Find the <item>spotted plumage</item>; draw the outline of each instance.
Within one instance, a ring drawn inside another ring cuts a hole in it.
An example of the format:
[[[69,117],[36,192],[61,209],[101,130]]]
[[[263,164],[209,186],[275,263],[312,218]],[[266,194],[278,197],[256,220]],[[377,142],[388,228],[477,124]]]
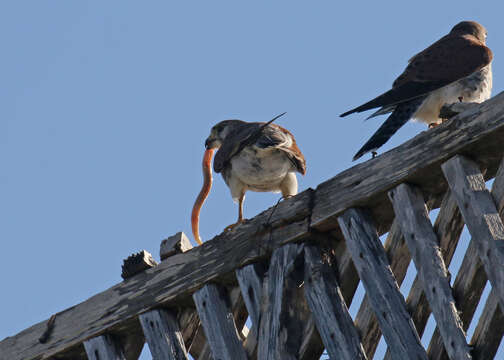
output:
[[[410,59],[407,68],[393,83],[392,89],[370,101],[341,115],[343,117],[356,112],[360,112],[375,108],[380,108],[368,118],[380,115],[391,113],[385,122],[354,156],[354,161],[368,152],[373,152],[381,146],[405,123],[412,118],[416,119],[430,125],[440,124],[439,111],[444,104],[460,101],[469,102],[482,102],[490,97],[492,85],[492,76],[491,63],[493,55],[490,49],[485,45],[487,32],[483,26],[474,21],[463,21],[453,27],[450,33]]]

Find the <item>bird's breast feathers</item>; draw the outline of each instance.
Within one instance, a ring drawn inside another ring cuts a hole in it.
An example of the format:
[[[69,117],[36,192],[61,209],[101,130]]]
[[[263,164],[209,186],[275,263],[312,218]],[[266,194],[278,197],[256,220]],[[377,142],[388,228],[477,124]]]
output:
[[[475,72],[470,75],[455,82],[433,91],[426,98],[414,115],[413,118],[417,120],[428,124],[435,123],[440,123],[439,113],[441,108],[444,104],[454,103],[461,100],[464,102],[475,102],[480,103],[488,99],[491,95],[492,83],[492,78],[491,63],[482,69]]]
[[[236,176],[253,191],[278,191],[280,184],[289,172],[296,171],[292,162],[288,157],[285,152],[274,148],[261,148],[254,146],[244,148],[241,152],[231,159],[231,167],[228,176]]]

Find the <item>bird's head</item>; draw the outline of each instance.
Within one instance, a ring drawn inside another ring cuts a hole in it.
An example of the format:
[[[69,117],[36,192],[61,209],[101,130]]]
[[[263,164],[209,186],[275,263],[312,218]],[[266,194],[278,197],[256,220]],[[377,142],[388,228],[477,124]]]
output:
[[[209,135],[205,142],[205,148],[208,149],[219,148],[222,144],[225,139],[231,134],[235,133],[245,122],[240,120],[224,120],[213,126]]]
[[[471,35],[475,37],[482,42],[486,43],[487,31],[482,25],[477,22],[473,21],[462,21],[453,27],[450,33],[460,35]]]

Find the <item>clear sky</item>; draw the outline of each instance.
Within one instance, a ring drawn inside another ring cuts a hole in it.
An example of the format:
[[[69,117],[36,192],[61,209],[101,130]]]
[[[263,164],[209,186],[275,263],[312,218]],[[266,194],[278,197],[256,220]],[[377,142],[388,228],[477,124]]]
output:
[[[503,90],[502,59],[502,4],[470,1],[375,2],[299,1],[250,2],[86,1],[13,1],[0,3],[0,208],[0,237],[2,245],[0,315],[0,339],[16,333],[119,282],[122,259],[144,248],[157,258],[160,240],[181,230],[190,235],[190,209],[202,183],[201,164],[205,139],[215,122],[231,118],[261,122],[287,110],[278,123],[292,131],[307,159],[308,174],[300,179],[300,191],[314,186],[353,165],[351,158],[385,118],[381,117],[364,122],[365,113],[341,119],[337,115],[383,92],[403,70],[409,58],[446,33],[460,20],[477,20],[488,28],[488,44],[494,53],[494,95]],[[237,218],[237,207],[219,175],[201,214],[201,235],[209,240]],[[250,218],[275,203],[279,194],[248,193],[245,203],[245,217]],[[422,124],[408,123],[380,151],[386,151],[426,129]],[[458,251],[453,264],[460,263],[462,254]]]

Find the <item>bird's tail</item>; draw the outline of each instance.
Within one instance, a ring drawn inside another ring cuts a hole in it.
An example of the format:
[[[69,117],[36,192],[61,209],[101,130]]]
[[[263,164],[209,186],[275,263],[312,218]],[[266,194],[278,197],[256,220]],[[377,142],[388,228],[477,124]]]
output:
[[[411,118],[420,106],[425,98],[424,96],[397,105],[393,112],[381,126],[356,154],[353,158],[353,162],[365,154],[376,150],[388,141],[397,131],[401,127]]]

